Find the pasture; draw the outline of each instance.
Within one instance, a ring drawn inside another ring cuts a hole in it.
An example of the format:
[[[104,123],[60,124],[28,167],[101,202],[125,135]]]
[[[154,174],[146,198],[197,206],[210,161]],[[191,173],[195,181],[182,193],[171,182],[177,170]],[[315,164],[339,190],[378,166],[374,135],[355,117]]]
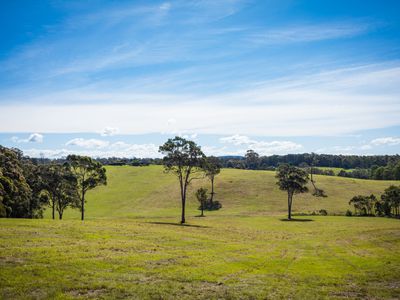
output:
[[[400,221],[394,219],[371,217],[317,216],[295,216],[296,221],[286,222],[286,193],[278,190],[275,184],[274,172],[225,169],[216,178],[216,200],[222,201],[223,209],[207,213],[205,218],[198,217],[198,205],[193,195],[196,188],[209,185],[206,180],[198,180],[191,186],[187,209],[187,226],[178,225],[180,209],[177,178],[163,172],[162,166],[136,167],[107,167],[108,185],[88,192],[87,220],[80,222],[78,210],[67,210],[64,221],[50,220],[48,211],[43,220],[0,219],[0,299],[68,299],[79,298],[108,299],[119,298],[148,299],[241,299],[294,298],[298,299],[345,298],[396,299],[400,293]],[[389,185],[397,182],[363,180],[315,175],[317,186],[327,191],[328,198],[314,198],[310,193],[294,196],[293,214],[308,214],[325,208],[329,214],[343,214],[349,208],[348,201],[353,195],[374,193],[378,195]]]

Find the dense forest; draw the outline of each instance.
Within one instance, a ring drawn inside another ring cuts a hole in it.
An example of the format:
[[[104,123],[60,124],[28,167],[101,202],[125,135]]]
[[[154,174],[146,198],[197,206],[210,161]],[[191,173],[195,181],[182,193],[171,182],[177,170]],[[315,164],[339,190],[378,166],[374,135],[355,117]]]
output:
[[[282,155],[260,156],[252,150],[248,150],[244,157],[234,157],[230,156],[220,157],[220,160],[223,167],[228,168],[248,169],[257,170],[274,170],[282,164],[288,164],[303,168],[313,168],[313,174],[331,175],[332,176],[336,174],[331,170],[326,170],[317,168],[339,168],[343,169],[337,174],[337,176],[366,179],[387,180],[400,180],[400,155],[376,155],[372,156],[342,155],[318,154],[313,153],[295,154]]]

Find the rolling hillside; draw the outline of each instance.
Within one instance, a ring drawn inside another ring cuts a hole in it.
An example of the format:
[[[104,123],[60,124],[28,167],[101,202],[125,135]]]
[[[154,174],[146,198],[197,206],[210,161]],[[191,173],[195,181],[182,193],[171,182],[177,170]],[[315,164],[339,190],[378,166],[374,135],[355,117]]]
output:
[[[178,225],[180,209],[176,178],[164,173],[161,166],[145,167],[108,167],[108,186],[98,188],[88,193],[87,220],[80,222],[78,210],[70,210],[63,220],[46,220],[0,219],[0,299],[387,299],[397,299],[400,292],[400,221],[395,219],[372,217],[319,216],[297,216],[294,221],[286,222],[286,194],[277,189],[273,172],[225,169],[217,178],[217,199],[223,203],[223,210],[207,213],[205,218],[198,217],[197,204],[193,198],[193,190],[206,182],[198,181],[192,186],[187,213],[188,224]],[[295,198],[294,212],[307,212],[326,208],[329,213],[343,213],[348,207],[348,199],[355,194],[379,193],[392,182],[357,180],[333,177],[316,176],[319,187],[325,189],[329,197],[320,199],[307,194]]]
[[[108,185],[100,187],[88,193],[87,218],[109,218],[178,217],[180,212],[179,188],[177,179],[173,175],[165,174],[161,166],[138,167],[124,166],[107,166]],[[286,215],[286,193],[279,190],[275,183],[275,172],[228,169],[223,169],[220,175],[216,176],[216,199],[222,202],[224,208],[219,211],[207,213],[214,216],[227,215]],[[344,214],[349,207],[348,202],[351,197],[358,194],[368,195],[372,193],[378,195],[391,184],[397,184],[396,182],[352,179],[337,177],[320,176],[316,175],[315,179],[318,187],[324,189],[329,197],[325,198],[315,198],[309,193],[295,196],[294,203],[294,213],[310,213],[324,208],[331,214]],[[188,210],[188,217],[198,214],[197,208],[198,204],[194,197],[194,191],[201,186],[210,188],[207,179],[194,181],[189,191]],[[80,218],[79,210],[71,210],[66,213],[65,218]]]

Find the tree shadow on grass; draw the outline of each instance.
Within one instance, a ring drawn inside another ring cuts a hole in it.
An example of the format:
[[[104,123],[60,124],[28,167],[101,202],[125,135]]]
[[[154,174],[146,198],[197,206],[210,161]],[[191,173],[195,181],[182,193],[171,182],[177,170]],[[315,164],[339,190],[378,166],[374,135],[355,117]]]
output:
[[[293,218],[289,220],[290,219],[284,218],[282,219],[280,219],[280,221],[291,222],[311,222],[315,220],[309,219],[295,219]]]
[[[185,224],[170,222],[146,222],[146,223],[158,225],[169,225],[183,227],[187,227],[204,228],[211,228],[208,226],[196,225],[186,224],[185,222]]]

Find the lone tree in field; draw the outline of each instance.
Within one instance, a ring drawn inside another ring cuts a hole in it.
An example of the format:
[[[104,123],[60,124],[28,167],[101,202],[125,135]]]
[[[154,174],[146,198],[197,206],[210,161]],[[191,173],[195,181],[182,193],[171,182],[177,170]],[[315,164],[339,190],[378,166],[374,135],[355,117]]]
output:
[[[203,168],[204,164],[205,156],[198,145],[195,142],[187,140],[181,137],[176,136],[175,138],[169,140],[163,145],[159,147],[159,151],[166,156],[163,159],[163,163],[166,171],[174,173],[178,178],[180,186],[181,202],[182,206],[181,223],[185,223],[185,209],[187,188],[191,181],[200,177],[194,177],[204,172]]]
[[[84,206],[85,204],[85,196],[87,191],[94,188],[99,185],[107,185],[106,170],[102,165],[102,164],[96,161],[89,157],[84,156],[72,155],[67,156],[67,164],[70,168],[72,172],[75,176],[77,181],[78,192],[80,200],[81,220],[84,220],[84,216],[85,210]]]
[[[294,194],[307,192],[308,190],[306,185],[309,179],[307,172],[299,168],[286,164],[279,166],[276,176],[278,180],[277,184],[281,190],[287,191],[288,195],[288,219],[291,220],[291,213],[293,197]]]
[[[210,204],[212,207],[215,193],[214,192],[214,184],[215,176],[219,174],[221,169],[221,164],[218,158],[213,156],[209,156],[211,157],[207,157],[204,167],[204,169],[206,176],[210,179],[211,185],[211,191]]]
[[[204,207],[207,200],[207,194],[208,190],[204,188],[199,188],[196,192],[196,197],[200,204],[201,213],[201,217],[204,217]]]
[[[253,170],[258,168],[259,162],[259,154],[257,153],[253,150],[247,150],[247,151],[245,155],[246,168],[249,169],[253,169]]]

